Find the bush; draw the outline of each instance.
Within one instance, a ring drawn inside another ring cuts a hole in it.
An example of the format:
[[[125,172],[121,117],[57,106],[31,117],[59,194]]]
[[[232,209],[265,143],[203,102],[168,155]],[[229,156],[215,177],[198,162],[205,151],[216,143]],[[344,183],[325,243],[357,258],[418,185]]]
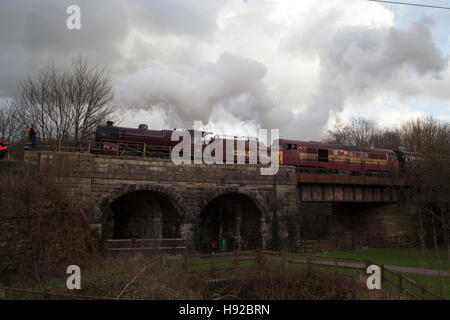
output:
[[[3,171],[0,177],[1,211],[0,209],[0,281],[8,285],[15,277],[21,280],[34,279],[39,281],[43,278],[54,276],[58,273],[64,272],[66,267],[71,264],[79,264],[86,260],[94,248],[85,212],[66,194],[54,178],[39,176],[33,168],[16,167],[10,170]]]

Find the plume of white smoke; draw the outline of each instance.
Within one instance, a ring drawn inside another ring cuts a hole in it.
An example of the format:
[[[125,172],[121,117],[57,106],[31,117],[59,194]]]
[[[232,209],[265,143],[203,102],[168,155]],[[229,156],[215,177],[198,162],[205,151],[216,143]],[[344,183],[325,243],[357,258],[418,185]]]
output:
[[[405,30],[394,27],[382,26],[375,28],[367,26],[349,26],[333,29],[334,25],[322,19],[314,22],[300,34],[291,37],[290,42],[281,49],[289,52],[290,56],[299,59],[318,58],[321,66],[316,92],[310,98],[307,104],[299,107],[303,111],[295,113],[283,104],[283,97],[278,97],[266,86],[265,79],[268,69],[259,61],[225,53],[221,55],[217,62],[204,64],[188,74],[182,74],[172,70],[160,62],[151,59],[144,68],[120,80],[116,87],[116,97],[131,108],[152,110],[156,108],[164,111],[169,125],[175,127],[191,127],[194,120],[201,120],[205,123],[220,122],[216,115],[233,118],[236,124],[247,125],[253,128],[278,128],[282,137],[301,139],[316,138],[323,134],[330,119],[341,112],[347,104],[365,102],[386,91],[397,93],[401,96],[408,97],[420,94],[422,90],[417,81],[430,78],[438,80],[440,75],[447,67],[448,59],[434,43],[430,30],[433,25],[433,19],[425,17],[413,24]]]
[[[269,127],[275,123],[287,122],[287,117],[278,116],[278,121],[273,120],[277,109],[273,98],[263,81],[267,71],[265,67],[256,61],[227,53],[221,55],[216,63],[210,63],[200,66],[192,73],[184,75],[171,70],[159,61],[149,60],[144,68],[131,75],[121,79],[116,85],[116,96],[119,103],[126,105],[130,108],[134,108],[151,110],[157,108],[163,110],[169,122],[169,126],[178,127],[192,126],[193,121],[200,120],[207,123],[217,119],[217,114],[234,118],[241,124],[252,126],[256,124]]]

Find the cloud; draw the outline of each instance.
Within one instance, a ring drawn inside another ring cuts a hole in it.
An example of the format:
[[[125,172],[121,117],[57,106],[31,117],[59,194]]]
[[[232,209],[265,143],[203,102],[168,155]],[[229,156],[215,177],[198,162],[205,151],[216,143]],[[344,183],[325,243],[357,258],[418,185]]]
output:
[[[449,100],[450,69],[447,64],[448,57],[433,40],[432,30],[435,22],[426,16],[405,28],[396,27],[394,13],[381,4],[347,0],[313,0],[291,1],[263,0],[254,1],[140,0],[43,0],[38,2],[30,0],[0,1],[0,98],[14,95],[18,81],[51,62],[63,67],[70,63],[70,58],[81,53],[93,63],[98,63],[110,71],[115,89],[119,113],[125,117],[123,124],[132,123],[147,115],[149,123],[171,126],[191,126],[193,120],[202,120],[227,132],[248,132],[259,127],[281,129],[282,136],[300,139],[320,139],[332,119],[349,109],[362,110],[378,97],[396,95],[400,104],[415,98]],[[82,29],[78,31],[66,30],[66,7],[75,3],[81,7]]]
[[[434,24],[431,18],[425,17],[411,25],[406,31],[393,27],[382,27],[374,29],[364,26],[352,26],[338,30],[329,29],[330,24],[324,24],[324,20],[320,20],[310,26],[303,34],[291,41],[307,44],[306,52],[314,52],[320,61],[321,69],[316,93],[312,95],[305,111],[298,114],[288,129],[287,134],[314,132],[318,128],[324,128],[328,122],[331,115],[341,113],[348,102],[364,103],[385,92],[395,92],[402,97],[410,97],[424,93],[419,82],[424,79],[440,79],[448,64],[448,57],[443,54],[433,41],[430,29]],[[317,38],[310,39],[311,35],[320,34],[325,35]],[[296,50],[292,44],[289,48]]]
[[[280,128],[284,137],[312,139],[322,136],[331,118],[338,115],[350,104],[365,104],[378,95],[395,92],[403,99],[424,93],[420,83],[424,81],[437,81],[447,67],[447,58],[432,40],[431,30],[434,21],[426,17],[414,23],[405,31],[394,26],[392,13],[377,4],[370,13],[360,3],[349,11],[346,6],[332,6],[327,2],[318,8],[309,4],[292,9],[269,1],[263,1],[257,4],[249,3],[246,8],[234,7],[219,17],[220,44],[210,51],[220,52],[229,49],[232,54],[221,55],[216,64],[206,64],[189,73],[176,72],[167,65],[151,62],[143,69],[119,82],[118,92],[127,92],[135,106],[146,104],[145,108],[161,107],[168,111],[172,123],[184,123],[194,120],[210,121],[218,109],[226,122],[227,114],[238,121],[255,123],[265,128]],[[348,19],[358,13],[363,13],[362,18]],[[296,13],[307,19],[300,20]],[[252,59],[242,58],[243,53]],[[124,101],[126,95],[120,94]],[[265,21],[259,18],[267,16]]]
[[[203,3],[193,0],[176,1],[172,0],[153,0],[149,1],[135,0],[42,0],[38,2],[31,0],[0,1],[0,96],[10,96],[14,94],[18,83],[23,78],[50,63],[62,66],[70,65],[70,58],[81,53],[95,63],[99,63],[108,68],[115,79],[138,68],[140,62],[147,60],[152,53],[158,54],[160,50],[156,42],[150,50],[141,51],[130,60],[124,54],[127,39],[137,30],[149,36],[183,38],[187,41],[207,41],[216,26],[216,19],[222,5],[220,1],[207,1]],[[67,14],[66,8],[74,3],[81,8],[81,30],[67,30],[66,25]]]
[[[273,120],[272,112],[276,107],[272,97],[263,81],[268,69],[256,61],[226,53],[221,55],[217,62],[201,65],[191,73],[183,74],[173,71],[166,65],[158,61],[151,60],[147,62],[146,66],[135,73],[119,80],[116,86],[116,96],[118,101],[132,109],[145,109],[150,110],[157,108],[164,110],[169,122],[173,126],[191,126],[194,120],[209,121],[214,112],[228,113],[234,118],[244,122],[255,122],[263,125],[269,125]]]

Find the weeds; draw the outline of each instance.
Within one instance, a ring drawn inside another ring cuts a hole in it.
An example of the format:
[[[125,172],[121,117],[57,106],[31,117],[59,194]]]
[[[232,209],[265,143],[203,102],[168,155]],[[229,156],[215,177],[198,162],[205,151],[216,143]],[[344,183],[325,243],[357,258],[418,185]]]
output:
[[[65,271],[65,267],[71,264],[80,264],[87,260],[94,249],[89,226],[85,213],[63,190],[54,178],[38,176],[31,168],[21,168],[14,170],[9,170],[0,176],[0,193],[1,197],[0,224],[0,283],[7,285],[17,278],[26,281],[40,281]]]

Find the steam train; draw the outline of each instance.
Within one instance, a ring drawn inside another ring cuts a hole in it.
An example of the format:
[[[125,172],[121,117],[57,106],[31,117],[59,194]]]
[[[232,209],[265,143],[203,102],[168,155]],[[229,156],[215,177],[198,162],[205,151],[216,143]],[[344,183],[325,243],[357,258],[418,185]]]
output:
[[[175,130],[149,130],[147,125],[141,124],[137,129],[113,126],[112,122],[108,121],[106,126],[98,126],[95,136],[95,140],[102,154],[111,155],[122,155],[139,156],[146,155],[156,157],[169,158],[171,153],[171,149],[182,140],[174,141],[171,140],[172,134]],[[227,159],[228,146],[233,145],[231,149],[233,153],[231,157],[235,163],[241,158],[245,163],[251,162],[252,156],[249,151],[251,146],[249,140],[244,140],[236,138],[229,139],[223,139],[223,160]],[[204,149],[216,138],[211,132],[188,130],[191,136],[191,153],[192,159],[198,155],[203,155]],[[270,149],[264,146],[266,158],[270,157]],[[260,154],[255,152],[255,160],[260,163]],[[213,151],[211,156],[215,156],[215,151]]]
[[[303,141],[279,139],[279,160],[281,165],[289,165],[296,166],[299,170],[320,169],[329,173],[351,172],[357,174],[362,172],[371,173],[393,173],[412,164],[420,155],[416,153],[396,151],[386,149],[353,147],[309,141]],[[170,150],[180,141],[171,141],[173,130],[149,130],[147,125],[142,124],[137,128],[114,127],[113,122],[108,121],[106,126],[98,126],[95,137],[99,152],[106,155],[156,156],[166,158],[170,157]],[[233,158],[236,163],[239,157],[244,158],[246,163],[250,162],[249,147],[249,140],[242,142],[246,147],[238,149],[239,138],[224,139],[223,159],[226,159],[227,145],[233,144]],[[197,132],[197,136],[202,140],[200,144],[196,144],[192,141],[191,155],[202,154],[204,149],[214,138],[209,132]],[[194,131],[190,130],[191,137],[195,136]],[[267,148],[267,155],[270,156],[270,148]],[[200,145],[203,150],[195,150]],[[239,153],[243,149],[245,154]]]

